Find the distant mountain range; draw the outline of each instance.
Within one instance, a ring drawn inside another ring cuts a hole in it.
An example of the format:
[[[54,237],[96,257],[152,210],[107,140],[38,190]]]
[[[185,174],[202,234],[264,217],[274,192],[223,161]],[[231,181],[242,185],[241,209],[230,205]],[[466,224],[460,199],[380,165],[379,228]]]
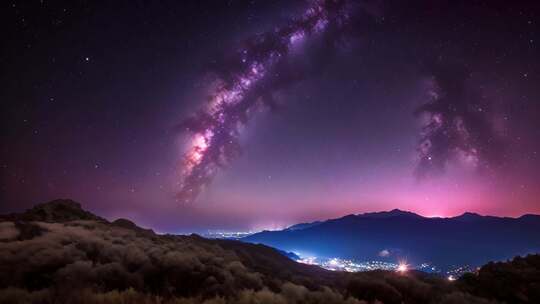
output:
[[[492,260],[501,260],[516,256],[540,251],[540,216],[529,214],[517,218],[484,216],[468,212],[456,217],[444,218],[429,218],[410,212],[395,209],[391,211],[349,215],[336,219],[298,224],[280,231],[263,231],[241,239],[246,242],[265,244],[283,250],[309,256],[350,258],[360,260],[405,260],[411,263],[420,263],[429,262],[445,269],[456,265],[480,265]]]

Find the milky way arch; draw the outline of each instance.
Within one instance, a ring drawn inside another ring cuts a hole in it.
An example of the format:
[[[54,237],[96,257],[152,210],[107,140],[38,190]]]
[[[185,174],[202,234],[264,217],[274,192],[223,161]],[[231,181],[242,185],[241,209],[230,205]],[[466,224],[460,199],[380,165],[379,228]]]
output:
[[[282,27],[251,37],[239,48],[227,62],[221,63],[215,71],[219,81],[212,88],[209,99],[199,111],[180,124],[181,129],[190,135],[179,173],[177,200],[181,202],[192,202],[211,181],[219,169],[225,166],[240,154],[239,135],[241,129],[259,106],[263,105],[274,106],[273,94],[292,82],[299,80],[302,76],[290,71],[295,69],[288,66],[287,60],[293,50],[308,39],[313,39],[318,36],[327,40],[322,43],[332,44],[339,41],[343,34],[350,30],[351,15],[359,9],[358,2],[343,0],[315,0],[303,14]],[[444,149],[461,149],[470,156],[479,157],[481,150],[475,146],[479,139],[471,140],[471,130],[465,130],[478,120],[470,120],[471,115],[465,109],[460,113],[448,113],[446,109],[437,106],[449,107],[446,99],[434,99],[418,111],[430,114],[430,120],[424,129],[418,150],[419,170],[423,172],[434,167],[434,156],[439,167],[449,159],[449,153],[440,152]],[[438,137],[446,135],[449,130],[456,130],[451,134],[462,138],[439,141]],[[446,128],[441,128],[438,124],[442,117]],[[279,74],[279,71],[288,68],[288,72]],[[454,126],[454,122],[462,122]]]
[[[278,80],[272,73],[284,63],[287,57],[294,48],[308,38],[322,34],[332,28],[340,28],[347,23],[350,7],[345,1],[330,1],[320,0],[314,2],[300,17],[293,20],[285,26],[250,38],[234,55],[232,60],[218,71],[220,81],[212,92],[208,102],[195,114],[181,124],[182,129],[190,133],[190,141],[181,166],[177,199],[183,202],[193,201],[205,186],[209,184],[219,168],[225,166],[240,153],[238,138],[240,129],[247,121],[253,111],[261,104],[274,105],[272,93],[283,85],[283,79]]]

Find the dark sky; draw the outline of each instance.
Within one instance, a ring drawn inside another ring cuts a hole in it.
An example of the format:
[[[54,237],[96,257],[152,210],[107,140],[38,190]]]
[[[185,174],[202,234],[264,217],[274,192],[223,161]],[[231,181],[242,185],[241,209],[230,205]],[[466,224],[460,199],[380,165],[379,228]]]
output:
[[[1,86],[0,212],[18,211],[55,198],[73,198],[86,208],[108,218],[127,217],[159,231],[178,232],[201,231],[208,229],[252,229],[277,228],[301,221],[329,218],[354,213],[401,208],[429,216],[453,216],[467,211],[508,216],[540,212],[540,88],[540,5],[535,1],[340,1],[336,4],[312,1],[41,1],[2,2]],[[215,101],[226,95],[216,111]],[[240,89],[241,97],[230,97]]]

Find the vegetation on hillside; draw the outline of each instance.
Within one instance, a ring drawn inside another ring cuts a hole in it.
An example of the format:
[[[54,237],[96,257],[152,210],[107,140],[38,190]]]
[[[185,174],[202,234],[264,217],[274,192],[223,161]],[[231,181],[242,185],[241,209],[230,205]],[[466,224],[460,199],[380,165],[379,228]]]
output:
[[[386,271],[355,273],[332,272],[313,266],[296,263],[270,247],[233,241],[205,239],[195,235],[189,236],[158,235],[150,230],[140,228],[127,220],[107,221],[82,210],[78,204],[70,201],[57,201],[30,209],[26,214],[5,216],[0,219],[0,303],[227,303],[467,303],[540,303],[540,259],[538,255],[519,258],[507,263],[489,263],[476,274],[470,274],[455,282],[424,273],[412,271],[404,274]]]

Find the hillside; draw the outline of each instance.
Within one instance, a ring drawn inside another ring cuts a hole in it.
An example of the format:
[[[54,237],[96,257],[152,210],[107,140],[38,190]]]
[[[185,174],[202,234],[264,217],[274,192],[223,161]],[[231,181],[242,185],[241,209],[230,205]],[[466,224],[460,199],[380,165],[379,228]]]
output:
[[[60,200],[40,205],[21,214],[12,214],[0,218],[0,303],[259,303],[370,303],[377,300],[383,303],[496,303],[486,300],[492,298],[518,303],[532,303],[538,300],[539,256],[532,256],[505,264],[491,264],[480,270],[479,275],[467,276],[457,282],[452,282],[420,272],[399,273],[384,271],[357,273],[332,272],[313,266],[296,263],[270,247],[227,240],[208,240],[195,235],[187,236],[159,235],[150,230],[144,229],[125,219],[109,222],[84,210],[75,202]],[[512,283],[494,293],[489,284],[507,281],[507,273],[512,273]]]

